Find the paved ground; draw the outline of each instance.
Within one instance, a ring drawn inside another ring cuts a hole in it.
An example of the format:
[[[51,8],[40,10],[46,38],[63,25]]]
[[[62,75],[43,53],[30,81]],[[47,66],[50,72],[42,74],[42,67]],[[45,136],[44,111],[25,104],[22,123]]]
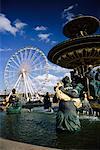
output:
[[[59,150],[57,149],[51,148],[38,146],[29,144],[23,143],[18,142],[5,139],[0,138],[0,150]]]

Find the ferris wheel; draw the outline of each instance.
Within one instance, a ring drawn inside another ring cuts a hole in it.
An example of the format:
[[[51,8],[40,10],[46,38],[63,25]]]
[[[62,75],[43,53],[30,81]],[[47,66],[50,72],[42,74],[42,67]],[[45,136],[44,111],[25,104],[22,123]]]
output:
[[[35,92],[42,91],[44,87],[48,77],[48,64],[47,59],[43,52],[39,49],[35,47],[26,47],[24,48],[19,50],[13,55],[11,57],[8,61],[5,68],[4,75],[4,79],[7,90],[10,91],[14,88],[16,88],[16,91],[19,93],[25,93],[27,100],[30,94],[32,98],[32,94],[33,96]]]

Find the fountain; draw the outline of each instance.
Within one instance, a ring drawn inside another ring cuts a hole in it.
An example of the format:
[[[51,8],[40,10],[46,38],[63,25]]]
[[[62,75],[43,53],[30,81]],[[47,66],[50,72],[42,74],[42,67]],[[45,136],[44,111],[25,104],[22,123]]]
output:
[[[95,32],[97,32],[96,31],[100,25],[100,23],[98,19],[94,17],[90,16],[80,16],[69,22],[64,26],[63,31],[64,35],[70,38],[70,39],[63,42],[57,45],[51,49],[48,55],[48,59],[53,63],[65,68],[73,69],[76,68],[80,70],[78,71],[81,71],[80,67],[85,66],[83,67],[90,65],[90,64],[94,66],[100,65],[100,35],[90,35]]]
[[[76,69],[80,75],[85,76],[85,72],[86,73],[89,66],[91,65],[94,67],[99,66],[100,64],[100,35],[96,35],[94,34],[100,26],[100,22],[96,17],[90,16],[80,16],[76,18],[65,24],[63,28],[63,34],[69,38],[69,39],[63,42],[62,42],[51,49],[48,54],[48,59],[53,63],[65,68],[72,69]],[[89,83],[87,78],[87,82],[88,96],[90,96]]]

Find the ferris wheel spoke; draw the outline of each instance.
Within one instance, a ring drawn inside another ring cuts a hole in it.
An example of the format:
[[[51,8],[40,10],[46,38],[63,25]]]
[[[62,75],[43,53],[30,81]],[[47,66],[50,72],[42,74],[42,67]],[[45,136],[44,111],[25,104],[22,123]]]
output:
[[[30,60],[32,56],[32,51],[30,49],[29,54],[27,59]]]
[[[14,73],[15,74],[11,73],[5,73],[5,77],[8,78],[11,76],[13,80],[13,77],[17,77],[18,76]]]
[[[34,61],[32,64],[33,65],[38,61],[40,61],[38,60],[42,57],[41,56],[40,54]]]
[[[39,70],[44,69],[45,70],[46,69],[45,65],[41,65],[40,63],[37,65],[35,65],[30,69],[35,70]]]
[[[7,67],[8,70],[10,67],[16,68],[16,66],[13,63],[10,62]],[[13,64],[13,65],[12,64]],[[14,66],[13,66],[14,65]]]
[[[30,60],[31,60],[31,62],[35,60],[35,58],[38,53],[37,50],[32,56]]]
[[[19,65],[14,59],[13,57],[12,60],[14,63],[14,65],[15,63],[18,68],[19,66]]]
[[[37,67],[41,65],[42,63],[42,66],[44,62],[46,64],[45,60],[43,60],[39,62],[32,65],[36,65],[34,66]]]
[[[17,73],[19,71],[15,70],[6,70],[5,74],[6,73]]]
[[[24,58],[24,56],[23,51],[20,51],[20,54],[21,60],[19,61],[23,62]]]
[[[17,53],[16,57],[20,66],[21,63],[21,60],[19,56],[18,55]]]
[[[14,71],[18,71],[18,68],[15,68],[15,67],[11,65],[12,66],[7,67],[5,71],[8,71],[12,69]]]
[[[41,71],[41,68],[37,69],[38,68],[32,68],[31,71],[33,73],[39,73]],[[43,67],[42,69],[45,70]]]
[[[39,72],[41,76],[41,73],[45,73],[46,72],[45,68],[38,68],[40,69],[37,68],[33,69],[35,68],[31,69],[31,73],[35,75],[35,74],[38,75],[39,75]]]
[[[14,70],[18,70],[18,67],[14,66],[11,64],[10,63],[9,69],[10,67],[13,68]]]
[[[15,78],[19,78],[18,77],[15,73],[15,75],[10,74],[6,74],[6,77],[7,79],[12,78],[13,81]]]
[[[25,51],[24,61],[25,60],[27,60],[27,53],[29,52]]]

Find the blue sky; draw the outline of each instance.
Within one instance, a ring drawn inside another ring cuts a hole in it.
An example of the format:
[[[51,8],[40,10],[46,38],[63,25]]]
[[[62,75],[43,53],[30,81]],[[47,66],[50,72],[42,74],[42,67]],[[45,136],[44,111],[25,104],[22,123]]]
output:
[[[16,50],[22,48],[26,46],[32,46],[40,48],[46,56],[51,48],[55,45],[65,40],[66,40],[66,38],[62,33],[62,28],[65,22],[80,14],[87,15],[91,15],[100,18],[100,1],[98,0],[1,0],[0,7],[0,90],[5,88],[4,83],[3,75],[4,73],[4,69],[6,65],[7,61]],[[99,34],[100,30],[98,30],[97,34]]]

